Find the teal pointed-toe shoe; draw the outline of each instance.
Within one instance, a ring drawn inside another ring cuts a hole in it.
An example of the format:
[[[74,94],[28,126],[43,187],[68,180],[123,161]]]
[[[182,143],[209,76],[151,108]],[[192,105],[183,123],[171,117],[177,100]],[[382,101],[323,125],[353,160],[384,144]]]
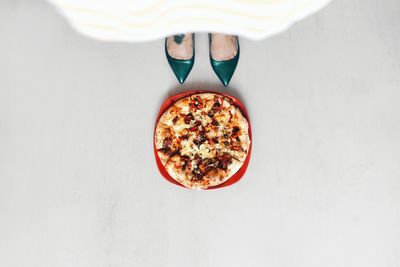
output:
[[[237,39],[237,52],[235,56],[231,59],[227,60],[221,60],[223,61],[213,59],[211,53],[211,43],[212,41],[211,34],[209,34],[209,45],[210,53],[209,51],[210,62],[213,69],[216,74],[222,83],[226,86],[228,85],[234,73],[237,66],[240,54],[240,50],[238,36]]]
[[[174,58],[168,53],[167,44],[167,37],[165,40],[165,51],[167,59],[169,64],[180,84],[183,84],[188,76],[193,67],[194,63],[195,55],[195,43],[194,34],[192,34],[193,46],[193,54],[191,58],[186,60],[178,59]],[[175,35],[174,38],[176,42],[182,42],[183,37],[181,37],[185,35]]]

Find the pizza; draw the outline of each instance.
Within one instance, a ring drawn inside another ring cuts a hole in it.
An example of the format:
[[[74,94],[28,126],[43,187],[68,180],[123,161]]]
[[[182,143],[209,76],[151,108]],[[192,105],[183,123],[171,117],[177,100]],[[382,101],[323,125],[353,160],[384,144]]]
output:
[[[251,142],[249,132],[249,124],[242,112],[234,103],[231,97],[213,93],[197,93],[181,99],[171,105],[160,117],[156,125],[155,134],[155,150],[164,168],[172,178],[184,186],[191,189],[204,189],[222,184],[234,175],[243,165],[249,152]]]

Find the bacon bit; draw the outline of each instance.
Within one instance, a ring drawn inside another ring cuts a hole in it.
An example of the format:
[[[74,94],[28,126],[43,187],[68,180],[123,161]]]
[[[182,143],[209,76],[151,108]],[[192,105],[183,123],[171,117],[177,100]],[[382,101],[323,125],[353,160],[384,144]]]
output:
[[[181,161],[182,160],[186,162],[190,162],[190,157],[186,155],[182,155],[181,157]]]
[[[202,180],[204,176],[204,172],[200,169],[201,162],[197,164],[198,166],[192,171],[193,177],[192,181],[193,180],[198,181]]]
[[[206,136],[204,131],[201,131],[199,134],[199,140],[198,138],[199,142],[201,142],[202,143],[206,141]]]
[[[196,126],[192,126],[194,127],[189,128],[189,132],[190,131],[192,132],[197,131],[198,127]]]
[[[212,107],[211,110],[212,114],[214,114],[221,110],[222,108],[222,106],[220,102],[215,102]]]
[[[176,155],[180,155],[180,151],[181,147],[180,141],[173,142],[171,139],[171,137],[166,137],[163,142],[162,147],[162,148],[158,150],[160,151],[172,157],[172,156]]]
[[[158,151],[163,153],[167,154],[168,150],[169,149],[164,148],[160,148],[159,150],[158,148]]]
[[[215,97],[217,98],[214,98],[214,103],[211,108],[207,115],[211,118],[213,117],[215,113],[219,112],[222,108],[222,106],[221,99],[219,97]]]
[[[219,143],[218,139],[215,137],[213,137],[212,140],[215,144]]]
[[[158,151],[163,153],[169,156],[170,157],[174,156],[175,155],[179,155],[180,152],[178,151],[174,151],[168,148],[160,148],[162,149],[158,149]]]
[[[233,105],[234,104],[233,99],[229,97],[225,97],[225,100],[231,105]]]
[[[236,135],[240,130],[241,129],[237,126],[234,126],[232,129],[232,135]]]
[[[200,169],[195,169],[193,172],[193,177],[194,175],[193,180],[196,181],[200,181],[204,178],[204,174],[202,173]]]
[[[188,113],[190,114],[182,114],[182,115],[184,119],[185,124],[190,124],[190,123],[194,118],[192,114],[193,113]]]
[[[193,98],[194,102],[194,103],[198,109],[202,109],[203,107],[203,103],[200,97],[197,96]]]
[[[217,168],[218,162],[218,160],[214,158],[206,158],[202,163],[199,167],[204,174],[206,174],[211,171]]]
[[[195,121],[194,125],[188,129],[189,131],[193,132],[198,130],[198,127],[202,125],[203,124],[199,121]]]
[[[218,120],[217,122],[214,118],[211,123],[213,126],[219,126]]]
[[[183,155],[182,157],[181,155],[181,160],[184,162],[182,167],[183,169],[184,171],[189,164],[190,166],[190,161],[191,161],[189,156],[185,155]]]
[[[194,140],[193,142],[198,148],[201,144],[198,140]]]
[[[230,123],[232,119],[233,116],[231,112],[229,110],[229,117],[230,115],[228,122]]]
[[[199,110],[203,108],[203,103],[200,97],[196,96],[190,99],[192,100],[189,105],[190,110],[194,111]]]
[[[224,153],[226,154],[224,154],[220,156],[219,155],[218,162],[218,167],[224,170],[227,170],[227,168],[232,162],[232,157],[228,154]]]
[[[200,131],[198,135],[198,138],[192,142],[194,143],[194,144],[199,147],[199,146],[207,140],[206,136],[204,131]]]
[[[162,147],[166,149],[170,149],[172,142],[170,137],[166,137],[163,142]]]
[[[178,116],[177,116],[172,120],[173,124],[176,124],[177,120],[178,120]]]
[[[216,169],[216,168],[217,167],[213,166],[210,165],[206,167],[204,171],[205,175],[206,174]]]
[[[198,163],[199,165],[202,161],[202,159],[200,155],[196,154],[194,157],[194,161],[195,159]]]

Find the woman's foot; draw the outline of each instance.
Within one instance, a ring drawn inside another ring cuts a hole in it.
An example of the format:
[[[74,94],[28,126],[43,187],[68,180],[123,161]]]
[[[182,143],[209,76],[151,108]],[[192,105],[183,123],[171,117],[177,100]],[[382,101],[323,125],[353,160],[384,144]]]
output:
[[[213,59],[218,61],[222,61],[229,60],[235,57],[237,53],[238,49],[238,40],[236,35],[228,35],[224,34],[212,33],[211,36],[212,41],[211,43],[210,52]]]
[[[192,33],[187,33],[189,34],[181,34],[167,37],[167,48],[168,54],[172,57],[176,59],[183,60],[187,60],[192,58],[193,54],[193,44]]]
[[[194,34],[190,33],[188,34],[181,34],[167,37],[165,41],[165,51],[168,62],[170,66],[178,80],[180,84],[183,84],[190,72],[194,64],[195,53],[194,44]]]
[[[239,60],[240,50],[238,37],[233,35],[217,34],[209,34],[210,63],[214,71],[217,75],[221,82],[226,86],[228,85],[234,73]]]

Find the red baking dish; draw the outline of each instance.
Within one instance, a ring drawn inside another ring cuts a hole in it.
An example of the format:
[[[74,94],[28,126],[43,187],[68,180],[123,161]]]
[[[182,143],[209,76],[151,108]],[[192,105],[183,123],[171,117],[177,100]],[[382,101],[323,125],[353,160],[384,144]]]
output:
[[[168,97],[162,105],[158,114],[154,129],[153,142],[153,147],[156,163],[159,170],[162,176],[168,181],[179,186],[185,187],[184,186],[172,178],[165,169],[158,155],[157,150],[155,144],[155,134],[157,123],[162,114],[173,104],[179,100],[194,94],[203,93],[212,93],[221,95],[229,97],[233,99],[234,105],[240,109],[247,120],[249,125],[249,136],[251,141],[247,156],[244,163],[240,169],[230,178],[222,184],[204,189],[208,190],[220,188],[224,187],[229,186],[237,182],[242,178],[246,171],[250,160],[252,147],[252,135],[251,126],[247,111],[244,105],[236,98],[228,94],[219,92],[202,90],[190,90],[192,91],[187,91]]]

